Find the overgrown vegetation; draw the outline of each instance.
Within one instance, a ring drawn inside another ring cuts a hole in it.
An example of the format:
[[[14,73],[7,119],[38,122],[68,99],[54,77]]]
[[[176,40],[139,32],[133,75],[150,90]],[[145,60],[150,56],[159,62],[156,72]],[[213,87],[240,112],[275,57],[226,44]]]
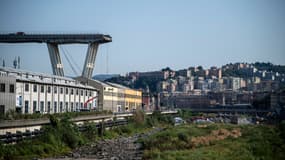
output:
[[[143,144],[145,148],[144,157],[145,159],[170,160],[174,159],[197,160],[201,159],[205,160],[209,159],[242,159],[246,160],[251,159],[272,159],[281,160],[285,159],[285,140],[283,136],[285,135],[285,122],[278,127],[274,126],[256,125],[243,125],[245,126],[215,124],[199,125],[187,125],[171,128],[154,135],[143,141]]]
[[[79,127],[70,121],[70,118],[75,115],[65,114],[60,116],[56,115],[49,115],[50,125],[43,128],[43,134],[36,138],[23,141],[16,144],[7,144],[9,145],[0,144],[0,159],[22,159],[29,159],[43,157],[51,157],[64,154],[79,146],[102,139],[108,139],[115,138],[119,136],[127,136],[132,135],[139,132],[145,132],[149,129],[156,125],[166,125],[171,122],[171,116],[162,116],[159,112],[155,112],[152,116],[146,116],[143,111],[136,111],[133,117],[128,120],[130,124],[122,126],[111,128],[108,130],[101,131],[97,128],[95,123],[85,123],[84,125],[86,129],[82,132],[79,132]]]
[[[189,124],[173,127],[173,116],[169,115],[163,115],[159,112],[155,112],[151,115],[147,116],[141,111],[136,111],[133,117],[128,118],[129,124],[124,126],[116,127],[100,132],[94,123],[85,123],[85,131],[79,133],[79,128],[70,121],[70,116],[66,115],[60,118],[54,115],[49,116],[51,125],[44,127],[44,133],[39,137],[29,140],[22,141],[15,145],[10,144],[8,145],[0,144],[0,159],[28,159],[44,157],[53,157],[57,155],[61,155],[67,153],[73,149],[78,147],[98,140],[115,138],[119,136],[129,136],[141,132],[146,132],[154,126],[164,127],[164,130],[151,136],[147,139],[141,141],[145,149],[144,156],[145,159],[161,159],[165,160],[180,159],[190,160],[209,159],[237,159],[241,160],[254,159],[285,159],[285,122],[280,123],[278,126],[260,125],[247,125],[241,126],[226,124]],[[192,116],[191,112],[180,110],[178,115],[187,119]]]
[[[32,113],[34,114],[25,114],[19,113],[14,110],[9,110],[8,112],[3,115],[0,115],[0,120],[9,120],[26,119],[34,119],[45,118],[49,118],[50,114]],[[51,114],[59,118],[67,116],[70,117],[75,117],[85,115],[101,115],[112,114],[112,112],[108,111],[92,111],[88,112],[71,112],[59,113]]]
[[[191,118],[189,117],[195,116],[200,114],[197,113],[192,113],[190,109],[186,110],[187,109],[181,109],[183,110],[178,110],[178,116],[184,119]]]
[[[0,159],[29,159],[37,157],[53,156],[64,153],[80,145],[84,144],[84,137],[80,133],[75,125],[69,121],[69,117],[67,116],[59,120],[55,115],[50,115],[51,125],[44,127],[43,131],[44,131],[42,135],[32,140],[26,140],[19,143],[15,145],[11,144],[6,145],[0,144]]]
[[[146,116],[144,112],[140,110],[139,110],[134,113],[134,116],[129,119],[129,124],[124,126],[114,128],[114,129],[107,131],[104,133],[105,138],[113,138],[119,136],[127,136],[132,135],[136,133],[141,133],[146,132],[150,129],[156,126],[163,127],[167,127],[173,124],[173,116],[169,115],[163,115],[158,111],[153,112],[153,114],[151,115]]]

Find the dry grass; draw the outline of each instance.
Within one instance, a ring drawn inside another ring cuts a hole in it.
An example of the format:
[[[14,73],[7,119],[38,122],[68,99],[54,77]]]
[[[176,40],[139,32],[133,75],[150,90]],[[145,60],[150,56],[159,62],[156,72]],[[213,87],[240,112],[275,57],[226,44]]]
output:
[[[205,146],[209,145],[215,141],[223,140],[229,137],[236,138],[240,137],[242,134],[240,128],[237,128],[230,131],[226,129],[213,130],[210,135],[194,137],[191,140],[192,148],[194,148],[202,145]]]

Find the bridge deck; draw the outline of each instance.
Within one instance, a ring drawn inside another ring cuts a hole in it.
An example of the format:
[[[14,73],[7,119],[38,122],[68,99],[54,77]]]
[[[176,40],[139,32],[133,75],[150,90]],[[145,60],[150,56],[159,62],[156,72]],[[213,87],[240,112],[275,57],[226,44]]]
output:
[[[22,32],[17,32],[19,33],[4,34],[0,34],[0,43],[49,43],[64,44],[79,43],[83,44],[88,43],[95,43],[93,42],[100,43],[107,43],[112,41],[112,37],[110,35],[98,34],[26,34]]]

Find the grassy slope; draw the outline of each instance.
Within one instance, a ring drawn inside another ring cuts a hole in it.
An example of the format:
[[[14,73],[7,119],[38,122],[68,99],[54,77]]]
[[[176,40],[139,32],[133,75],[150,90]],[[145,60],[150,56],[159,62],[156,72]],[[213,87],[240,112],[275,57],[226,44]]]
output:
[[[241,126],[212,124],[205,128],[198,128],[197,125],[186,125],[168,129],[149,138],[149,139],[143,142],[147,150],[144,153],[144,159],[170,160],[174,159],[189,160],[210,160],[214,159],[218,160],[229,159],[245,160],[256,159],[285,159],[285,148],[284,141],[280,137],[278,128],[271,126],[257,126],[249,125]],[[191,138],[193,137],[209,135],[212,130],[224,128],[230,130],[236,128],[240,128],[243,136],[236,138],[229,137],[225,139],[212,142],[208,145],[201,145],[197,147],[193,147],[191,144]]]

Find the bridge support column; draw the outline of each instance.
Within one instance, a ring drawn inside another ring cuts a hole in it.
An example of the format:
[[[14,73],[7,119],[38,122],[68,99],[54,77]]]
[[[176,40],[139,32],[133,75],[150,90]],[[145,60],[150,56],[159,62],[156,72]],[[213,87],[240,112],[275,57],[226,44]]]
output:
[[[94,69],[96,56],[99,44],[97,43],[90,43],[88,47],[87,53],[85,61],[83,70],[82,74],[82,78],[83,77],[91,79],[92,77],[93,71]]]
[[[47,43],[47,45],[49,53],[51,63],[53,72],[54,75],[63,76],[64,76],[63,66],[60,55],[58,47],[58,44],[54,43]]]

